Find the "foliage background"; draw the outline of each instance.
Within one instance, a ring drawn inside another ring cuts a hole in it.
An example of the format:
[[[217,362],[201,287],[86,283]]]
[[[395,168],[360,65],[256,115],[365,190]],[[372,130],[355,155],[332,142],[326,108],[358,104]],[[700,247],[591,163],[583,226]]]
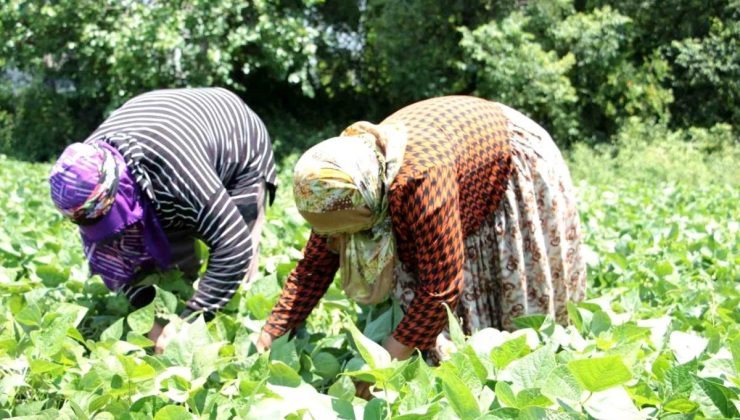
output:
[[[253,344],[306,240],[309,231],[293,204],[291,188],[279,188],[276,204],[270,207],[261,242],[260,277],[243,288],[213,321],[183,325],[163,356],[152,355],[152,342],[144,337],[157,315],[177,322],[176,312],[192,290],[174,273],[161,274],[157,303],[134,311],[122,296],[111,293],[96,275],[90,279],[75,228],[56,211],[48,198],[48,163],[26,163],[0,156],[0,205],[5,223],[0,224],[0,418],[56,419],[327,418],[358,419],[455,419],[459,418],[516,419],[737,418],[740,407],[740,305],[737,167],[740,148],[706,149],[718,132],[695,129],[683,132],[629,123],[612,144],[574,146],[568,154],[584,227],[589,281],[588,301],[569,304],[570,327],[556,326],[541,316],[524,317],[514,333],[486,329],[465,340],[452,332],[458,351],[438,368],[430,368],[418,358],[398,363],[373,342],[387,336],[402,314],[395,307],[360,308],[346,298],[337,280],[293,339],[278,339],[270,353],[258,354]],[[383,389],[371,403],[354,397],[353,377],[375,382]],[[294,154],[281,162],[280,182],[289,183]],[[653,143],[642,142],[646,130],[657,134]]]
[[[740,407],[740,268],[738,107],[740,4],[739,0],[546,0],[542,1],[468,0],[253,0],[91,0],[43,1],[0,0],[0,257],[0,418],[178,419],[183,418],[478,418],[737,418]],[[514,334],[487,329],[468,339],[452,334],[458,351],[438,368],[429,368],[418,358],[398,364],[373,342],[387,336],[401,315],[394,307],[362,308],[346,299],[336,282],[294,338],[278,340],[269,354],[257,354],[254,341],[306,239],[309,230],[294,207],[290,188],[280,188],[261,240],[260,278],[243,288],[213,322],[184,324],[164,355],[155,356],[145,335],[158,315],[171,318],[191,290],[174,272],[163,275],[157,303],[135,311],[88,272],[74,227],[55,211],[47,198],[49,162],[67,144],[81,139],[127,98],[155,88],[219,85],[235,91],[265,119],[276,147],[282,185],[288,184],[297,152],[359,118],[376,121],[403,105],[437,94],[475,94],[513,105],[545,125],[565,151],[578,192],[588,258],[589,300],[569,305],[570,327],[557,326],[539,316],[525,317]],[[371,381],[383,388],[369,404],[355,397],[351,377]]]
[[[443,94],[476,94],[515,106],[544,125],[562,146],[581,141],[591,144],[612,142],[628,123],[676,131],[697,127],[721,132],[734,142],[739,110],[740,53],[738,47],[740,4],[737,0],[692,0],[658,1],[553,0],[549,1],[467,0],[438,1],[428,0],[261,0],[246,2],[234,0],[87,0],[51,1],[5,0],[0,3],[0,153],[29,160],[49,160],[59,153],[64,145],[84,137],[111,111],[134,95],[156,88],[191,86],[224,86],[238,93],[263,117],[278,145],[278,154],[296,151],[358,119],[379,120],[400,107],[420,99]]]

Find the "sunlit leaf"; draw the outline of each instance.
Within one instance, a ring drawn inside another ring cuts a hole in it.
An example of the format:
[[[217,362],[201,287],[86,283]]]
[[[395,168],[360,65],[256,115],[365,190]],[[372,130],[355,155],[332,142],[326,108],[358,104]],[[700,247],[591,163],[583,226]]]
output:
[[[575,377],[579,384],[589,391],[595,392],[605,390],[628,381],[632,378],[632,374],[624,364],[621,357],[617,356],[606,356],[604,357],[575,360],[568,362],[568,368]]]

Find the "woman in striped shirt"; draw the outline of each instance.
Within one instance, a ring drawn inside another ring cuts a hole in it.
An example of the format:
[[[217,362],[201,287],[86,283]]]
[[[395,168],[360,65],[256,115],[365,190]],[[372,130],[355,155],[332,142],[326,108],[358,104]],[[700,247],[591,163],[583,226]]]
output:
[[[406,313],[384,345],[393,358],[406,359],[415,348],[440,352],[446,343],[447,317],[444,304],[456,311],[468,333],[487,327],[514,329],[513,318],[532,313],[548,314],[560,322],[567,322],[566,301],[584,298],[585,272],[580,250],[579,218],[569,172],[555,144],[545,130],[520,113],[503,105],[474,97],[456,96],[430,99],[403,108],[378,125],[362,122],[353,124],[338,137],[327,140],[306,151],[295,166],[293,182],[296,205],[313,229],[302,259],[289,276],[280,297],[261,333],[259,347],[269,347],[273,339],[293,330],[309,315],[340,269],[342,286],[351,297],[364,304],[379,303],[392,294]]]
[[[154,286],[141,286],[136,283],[155,270],[178,268],[192,281],[197,278],[201,263],[195,252],[195,238],[203,240],[209,248],[208,264],[204,275],[181,316],[186,317],[196,311],[202,312],[207,320],[230,300],[243,280],[256,271],[260,229],[263,221],[266,196],[272,202],[276,186],[276,177],[271,143],[265,127],[257,115],[233,93],[219,88],[155,90],[133,98],[116,111],[82,143],[71,144],[63,153],[53,168],[50,176],[51,196],[58,210],[79,226],[84,250],[92,273],[99,274],[110,289],[124,293],[135,307],[141,307],[151,302],[155,296]],[[156,344],[155,350],[161,353],[172,335],[172,328],[155,324],[150,336]]]

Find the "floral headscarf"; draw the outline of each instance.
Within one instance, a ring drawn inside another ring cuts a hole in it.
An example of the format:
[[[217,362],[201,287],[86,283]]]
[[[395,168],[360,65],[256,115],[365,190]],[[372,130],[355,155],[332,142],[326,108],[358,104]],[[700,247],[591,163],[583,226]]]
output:
[[[169,268],[171,258],[169,244],[155,213],[152,203],[142,195],[139,188],[127,166],[123,157],[117,149],[103,141],[96,141],[91,144],[75,143],[67,147],[53,167],[49,177],[51,198],[58,210],[65,216],[78,225],[85,253],[92,273],[101,275],[105,284],[112,290],[117,290],[124,285],[132,283],[142,270],[153,267]]]
[[[361,303],[370,304],[384,300],[392,288],[393,266],[396,256],[396,247],[388,209],[388,191],[402,164],[407,140],[405,126],[396,124],[375,125],[367,122],[358,122],[345,129],[340,136],[323,141],[306,151],[296,164],[293,181],[295,199],[298,209],[317,233],[329,235],[340,252],[340,268],[343,288],[350,297]]]
[[[49,176],[52,184],[52,197],[58,209],[63,215],[77,223],[85,225],[107,213],[115,201],[122,165],[118,165],[114,155],[110,150],[99,144],[90,145],[82,143],[75,143],[66,148]]]

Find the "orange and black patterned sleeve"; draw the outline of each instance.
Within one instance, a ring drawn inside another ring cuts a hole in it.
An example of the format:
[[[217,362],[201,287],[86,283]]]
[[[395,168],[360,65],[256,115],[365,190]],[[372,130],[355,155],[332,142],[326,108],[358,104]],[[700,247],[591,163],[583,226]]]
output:
[[[327,290],[330,285],[339,266],[339,256],[328,249],[326,237],[318,235],[312,232],[304,250],[303,257],[287,278],[280,297],[263,329],[274,337],[279,337],[299,326],[307,317]]]
[[[401,207],[401,214],[393,217],[404,219],[408,228],[408,237],[400,240],[414,241],[417,281],[413,299],[408,307],[405,315],[393,334],[394,338],[403,344],[425,350],[433,348],[437,336],[447,324],[447,315],[443,303],[454,309],[462,292],[464,251],[463,233],[458,206],[458,197],[456,177],[452,169],[446,167],[430,168],[421,177],[408,181],[405,203]]]

